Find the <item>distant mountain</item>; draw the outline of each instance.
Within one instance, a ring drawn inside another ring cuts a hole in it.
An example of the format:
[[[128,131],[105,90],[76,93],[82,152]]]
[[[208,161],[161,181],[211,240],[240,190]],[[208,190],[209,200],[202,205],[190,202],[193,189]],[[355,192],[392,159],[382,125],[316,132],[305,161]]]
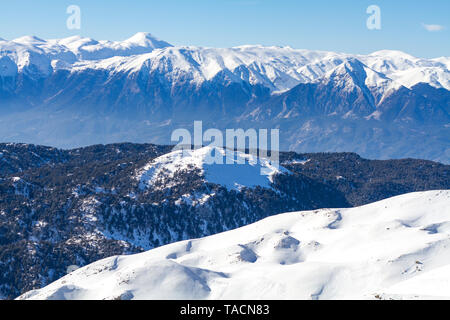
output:
[[[280,127],[281,132],[285,132],[283,141],[291,149],[302,152],[327,150],[332,151],[359,150],[362,154],[384,159],[388,158],[419,157],[430,159],[439,159],[447,163],[450,149],[447,137],[450,129],[450,91],[436,88],[424,83],[418,84],[410,89],[402,86],[396,87],[395,83],[354,60],[345,63],[329,73],[327,77],[313,84],[301,84],[285,93],[274,95],[256,108],[248,110],[241,123],[245,122],[247,127],[257,126]],[[388,93],[383,95],[378,92],[384,88]],[[427,141],[421,145],[417,141]]]
[[[450,133],[450,85],[449,58],[421,59],[402,52],[385,50],[366,55],[359,55],[294,49],[286,47],[243,46],[223,49],[186,46],[173,46],[146,33],[139,33],[125,41],[98,41],[90,38],[74,37],[63,39],[44,40],[29,36],[9,41],[0,41],[0,135],[4,141],[25,142],[69,148],[100,143],[131,142],[168,144],[172,130],[180,127],[191,128],[193,120],[204,120],[204,126],[221,129],[242,127],[269,128],[281,128],[281,149],[303,152],[318,151],[355,151],[366,157],[383,159],[408,157],[423,158],[450,163],[450,151],[447,139]]]
[[[128,144],[98,145],[85,148],[66,150],[24,144],[0,144],[0,297],[14,298],[29,290],[40,288],[64,276],[71,265],[83,266],[97,260],[115,255],[137,253],[177,241],[203,237],[243,226],[281,212],[348,207],[365,204],[408,192],[443,189],[450,189],[450,166],[429,161],[412,159],[381,161],[364,159],[353,153],[323,153],[313,154],[281,153],[281,165],[278,169],[265,159],[255,159],[241,153],[235,153],[218,148],[213,150],[229,159],[247,159],[244,164],[215,165],[208,162],[206,156],[212,149],[204,148],[183,154],[167,146]],[[261,176],[261,168],[268,168],[269,176]]]
[[[180,242],[132,256],[116,256],[96,262],[73,272],[44,288],[24,294],[18,299],[79,300],[83,299],[112,300],[155,299],[251,299],[305,299],[309,300],[330,299],[449,299],[450,243],[449,233],[450,223],[450,190],[407,194],[361,207],[349,209],[326,209],[277,215],[239,229],[205,238]]]

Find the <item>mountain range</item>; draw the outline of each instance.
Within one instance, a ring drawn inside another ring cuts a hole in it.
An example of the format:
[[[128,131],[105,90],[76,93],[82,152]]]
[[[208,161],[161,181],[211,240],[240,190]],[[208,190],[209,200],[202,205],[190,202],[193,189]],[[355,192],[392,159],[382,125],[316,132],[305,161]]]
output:
[[[450,133],[450,57],[423,59],[399,51],[385,50],[366,55],[294,49],[289,47],[269,47],[251,45],[229,48],[213,48],[186,46],[174,46],[147,33],[139,33],[124,41],[102,41],[76,36],[63,39],[45,40],[31,36],[10,40],[0,40],[0,135],[5,142],[24,142],[64,148],[71,148],[101,143],[132,142],[169,144],[172,130],[179,128],[192,129],[194,120],[204,120],[204,127],[223,129],[230,128],[280,128],[282,150],[301,152],[345,151],[358,153],[367,158],[381,159],[414,157],[450,163],[450,150],[448,140]]]

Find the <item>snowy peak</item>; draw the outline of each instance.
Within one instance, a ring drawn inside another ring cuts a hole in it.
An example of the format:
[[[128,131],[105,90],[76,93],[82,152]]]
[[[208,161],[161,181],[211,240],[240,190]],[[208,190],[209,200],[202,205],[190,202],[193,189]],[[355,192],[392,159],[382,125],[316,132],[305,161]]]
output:
[[[365,94],[369,100],[375,100],[374,104],[379,104],[385,96],[402,87],[401,83],[398,82],[391,79],[384,74],[377,71],[369,67],[356,58],[349,58],[342,61],[344,62],[326,74],[322,81],[336,85],[350,91],[357,88]]]
[[[150,187],[154,188],[160,186],[167,188],[176,183],[176,175],[185,172],[191,172],[198,171],[206,182],[224,186],[230,190],[239,190],[244,187],[253,188],[257,186],[269,188],[275,174],[289,172],[284,168],[275,166],[268,159],[258,158],[252,155],[241,152],[234,152],[223,148],[211,147],[205,147],[195,150],[177,150],[157,158],[140,170],[136,177],[139,181],[141,190]]]
[[[346,58],[336,69],[332,71],[333,73],[337,74],[341,74],[356,73],[354,74],[364,73],[366,66],[359,60],[355,58]]]
[[[100,41],[93,39],[79,36],[79,35],[61,39],[44,40],[34,36],[26,36],[15,39],[11,41],[2,41],[1,49],[20,60],[22,56],[33,54],[39,55],[41,60],[49,59],[51,60],[56,59],[69,64],[69,69],[74,63],[85,60],[99,61],[115,57],[127,57],[149,53],[156,49],[170,47],[169,43],[158,39],[150,34],[141,32],[124,41],[108,41],[104,40]]]
[[[383,57],[392,59],[394,57],[397,59],[409,60],[413,61],[415,60],[419,60],[419,59],[411,55],[401,51],[397,50],[380,50],[369,54],[369,56],[378,57]]]
[[[135,34],[135,35],[124,41],[124,43],[134,44],[138,46],[145,47],[147,47],[155,49],[160,48],[171,47],[172,45],[153,36],[152,34],[143,32],[139,32]]]
[[[450,91],[450,80],[449,63],[450,59],[446,57],[434,59],[425,59],[414,57],[404,52],[391,50],[382,50],[361,58],[371,68],[379,72],[384,74],[391,79],[410,89],[418,83],[426,83],[437,88],[444,88]]]
[[[12,42],[28,45],[32,45],[45,43],[46,41],[35,36],[25,36],[12,40]]]
[[[373,87],[378,87],[382,86],[382,83],[386,81],[393,81],[385,75],[381,73],[374,70],[363,63],[359,60],[355,58],[349,58],[344,60],[341,64],[334,69],[327,73],[327,74],[324,78],[344,77],[351,78],[354,83],[359,86],[365,85]]]
[[[113,257],[96,262],[73,272],[44,288],[23,294],[19,299],[222,299],[295,299],[315,300],[322,299],[450,299],[450,261],[450,190],[413,193],[403,195],[360,207],[345,209],[329,209],[281,214],[235,230],[200,239],[180,242],[168,245],[137,255]]]
[[[363,86],[367,77],[366,71],[367,67],[362,62],[357,59],[351,58],[347,58],[349,59],[344,59],[344,61],[334,69],[330,71],[326,74],[324,78],[327,82],[331,81],[336,82],[344,82],[342,86]]]

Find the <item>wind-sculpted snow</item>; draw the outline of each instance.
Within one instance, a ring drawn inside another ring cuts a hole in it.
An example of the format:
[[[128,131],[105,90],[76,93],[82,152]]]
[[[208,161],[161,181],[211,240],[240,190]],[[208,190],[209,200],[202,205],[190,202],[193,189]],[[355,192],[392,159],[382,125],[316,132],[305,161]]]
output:
[[[430,298],[449,299],[450,235],[450,190],[442,190],[407,194],[360,207],[348,209],[329,209],[281,214],[242,228],[200,239],[176,243],[132,256],[118,256],[99,261],[75,271],[42,289],[28,292],[18,299],[344,299],[377,299]]]

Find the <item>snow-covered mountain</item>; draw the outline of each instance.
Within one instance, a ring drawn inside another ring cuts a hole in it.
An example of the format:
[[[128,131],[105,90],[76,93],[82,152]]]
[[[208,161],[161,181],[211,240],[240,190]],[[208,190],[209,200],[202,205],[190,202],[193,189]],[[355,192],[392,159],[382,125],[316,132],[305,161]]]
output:
[[[450,190],[406,194],[361,207],[346,209],[329,209],[281,214],[235,230],[201,239],[185,241],[165,246],[143,253],[131,256],[116,256],[99,261],[77,270],[44,288],[23,294],[19,299],[236,299],[425,299],[429,298],[450,299],[450,236]]]
[[[29,36],[7,41],[0,41],[0,135],[6,141],[35,143],[70,148],[76,146],[127,141],[165,144],[170,143],[170,133],[177,128],[191,128],[193,120],[203,120],[205,126],[221,129],[245,127],[260,128],[281,128],[282,149],[304,152],[313,151],[354,151],[371,158],[414,157],[450,162],[449,144],[442,143],[450,133],[450,58],[422,59],[398,51],[386,50],[364,55],[293,49],[289,47],[267,47],[252,45],[229,48],[215,48],[184,46],[173,46],[146,33],[139,33],[124,41],[97,41],[89,38],[75,37],[47,40]],[[419,146],[413,141],[424,141],[425,149]]]
[[[230,48],[212,48],[185,46],[175,47],[147,33],[141,32],[124,41],[101,41],[77,36],[61,39],[44,40],[34,36],[26,36],[9,41],[0,39],[0,51],[5,63],[9,61],[16,65],[15,73],[7,73],[6,67],[0,70],[2,76],[24,72],[37,71],[37,76],[46,77],[51,72],[67,69],[79,72],[86,69],[101,70],[115,73],[119,72],[136,73],[141,71],[164,70],[168,79],[175,79],[185,74],[191,82],[198,84],[212,79],[221,73],[227,73],[230,81],[238,82],[245,81],[253,85],[259,84],[269,88],[273,91],[286,91],[301,83],[309,83],[321,78],[348,59],[358,59],[368,67],[401,85],[410,88],[421,82],[440,88],[450,89],[449,57],[430,59],[417,58],[399,51],[385,50],[366,55],[357,55],[319,51],[293,49],[289,47],[267,47],[250,45]],[[372,77],[367,79],[374,85],[379,86],[379,80]]]

